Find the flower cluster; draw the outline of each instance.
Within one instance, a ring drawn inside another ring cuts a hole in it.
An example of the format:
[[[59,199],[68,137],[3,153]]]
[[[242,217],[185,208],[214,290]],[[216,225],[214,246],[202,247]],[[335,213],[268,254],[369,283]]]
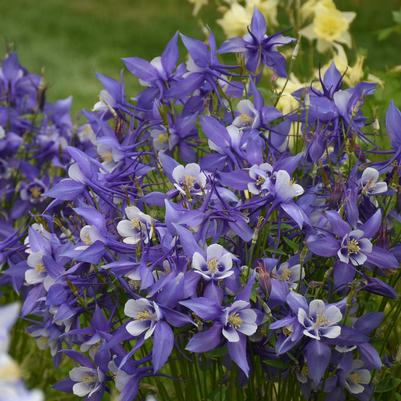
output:
[[[9,252],[19,247],[19,240],[26,225],[33,216],[41,213],[48,202],[44,194],[52,184],[61,175],[65,165],[69,161],[64,150],[71,140],[72,132],[72,124],[70,116],[71,98],[52,103],[46,102],[46,85],[43,77],[28,72],[25,68],[21,66],[15,53],[11,53],[3,61],[0,67],[0,203],[1,207],[0,224],[0,265]]]
[[[90,401],[101,400],[105,392],[118,391],[120,401],[130,401],[148,395],[149,383],[173,376],[176,391],[182,384],[179,377],[199,377],[198,365],[203,363],[210,375],[203,383],[227,383],[227,372],[238,372],[239,381],[252,391],[255,382],[260,397],[268,397],[269,389],[284,378],[294,381],[293,392],[300,391],[307,400],[317,394],[328,400],[341,400],[348,393],[364,401],[372,398],[371,372],[382,367],[381,357],[373,344],[376,329],[381,323],[387,299],[396,298],[395,283],[401,255],[398,238],[400,216],[397,201],[401,144],[401,114],[392,103],[387,113],[387,128],[393,149],[385,151],[373,142],[368,119],[362,112],[363,99],[374,92],[374,84],[362,83],[345,89],[342,75],[333,63],[316,85],[303,87],[293,94],[298,108],[284,115],[261,95],[263,69],[269,69],[282,76],[286,76],[286,61],[279,49],[294,40],[281,34],[267,35],[265,17],[256,8],[246,36],[231,38],[218,47],[211,31],[206,42],[180,35],[189,57],[181,64],[177,33],[168,43],[161,56],[149,61],[136,57],[122,59],[129,72],[144,86],[134,99],[125,95],[125,83],[100,75],[104,88],[93,110],[84,112],[88,122],[81,131],[92,133],[80,147],[68,146],[64,149],[70,160],[67,175],[44,192],[52,201],[29,231],[24,247],[2,257],[15,267],[10,274],[14,287],[25,295],[22,316],[31,318],[28,330],[42,348],[48,347],[56,363],[65,355],[77,364],[56,387]],[[235,53],[241,65],[225,64],[220,54]],[[376,305],[365,301],[373,294],[384,300]],[[290,137],[294,122],[299,130],[295,141]]]

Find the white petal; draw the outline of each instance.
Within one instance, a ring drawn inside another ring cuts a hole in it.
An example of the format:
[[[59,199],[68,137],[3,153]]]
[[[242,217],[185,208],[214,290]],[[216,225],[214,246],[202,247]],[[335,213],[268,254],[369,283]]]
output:
[[[232,265],[233,265],[232,258],[232,254],[228,252],[224,253],[219,259],[219,263],[226,267],[224,268],[227,270],[231,269]]]
[[[193,254],[192,261],[192,267],[195,269],[200,270],[202,265],[206,264],[206,262],[202,255],[198,252],[196,252]]]
[[[358,369],[359,379],[359,383],[364,384],[369,384],[371,380],[371,374],[369,370],[365,369],[360,369],[359,371]]]
[[[190,163],[185,166],[185,175],[187,176],[191,176],[197,178],[200,174],[201,170],[199,165],[195,163]]]
[[[328,306],[325,312],[325,315],[328,321],[328,325],[332,325],[337,323],[341,321],[342,319],[342,314],[339,308],[334,305],[329,305],[331,306]]]
[[[137,300],[131,299],[126,302],[124,309],[124,314],[129,317],[136,318],[137,314],[137,313],[142,312],[151,308],[151,303],[146,299],[142,298]]]
[[[355,394],[359,394],[363,392],[365,388],[361,385],[357,383],[355,383],[350,380],[346,380],[345,382],[345,386],[346,386],[350,393]]]
[[[130,220],[134,218],[138,218],[138,216],[141,212],[139,208],[135,206],[130,206],[125,208],[125,213],[128,219]]]
[[[89,375],[93,375],[94,369],[87,367],[83,367],[81,366],[79,367],[74,368],[69,372],[69,376],[72,381],[79,382],[84,378],[82,377]]]
[[[225,250],[221,245],[217,244],[213,244],[209,246],[208,247],[206,252],[207,254],[207,260],[209,260],[213,258],[215,258],[219,259],[226,251]]]
[[[222,333],[225,338],[230,342],[238,342],[240,338],[238,333],[234,328],[230,327],[231,328],[223,328]]]
[[[242,323],[240,327],[239,326],[238,331],[248,336],[249,336],[253,335],[256,331],[257,330],[257,326],[254,322],[253,324],[247,323]]]
[[[135,230],[131,221],[129,220],[121,220],[117,225],[117,230],[120,235],[120,236],[125,237],[136,236],[137,234],[137,230]]]
[[[78,396],[81,397],[83,397],[89,394],[92,390],[93,385],[92,387],[90,384],[82,382],[81,382],[73,385],[73,393]]]
[[[309,315],[310,317],[314,317],[318,315],[322,315],[325,311],[326,307],[324,302],[323,301],[319,299],[314,299],[316,300],[312,300],[309,305]]]
[[[304,309],[300,308],[298,310],[297,318],[298,316],[298,321],[301,325],[305,326],[305,320],[307,317],[306,311]]]
[[[384,193],[388,191],[388,187],[386,182],[378,182],[369,190],[369,194],[379,194]]]
[[[73,163],[69,168],[68,170],[68,174],[71,179],[78,182],[83,183],[85,182],[85,177],[83,173],[81,171],[77,163]]]
[[[43,262],[43,253],[41,252],[33,252],[28,255],[27,262],[28,266],[34,268],[40,264],[44,263]]]
[[[140,335],[144,332],[148,330],[151,322],[148,320],[135,320],[130,322],[129,322],[126,327],[127,332],[133,336],[135,337]]]
[[[184,166],[180,165],[178,165],[173,169],[172,176],[174,180],[178,183],[181,181],[185,174],[185,171]]]
[[[144,337],[145,339],[145,340],[151,337],[156,327],[156,325],[155,324],[151,324],[151,326],[147,331]]]
[[[261,192],[260,191],[255,184],[256,183],[248,183],[248,191],[252,194],[257,195]]]
[[[379,173],[376,169],[371,167],[367,167],[363,172],[361,178],[362,185],[363,184],[372,183],[376,183],[379,177]]]
[[[256,114],[256,110],[253,104],[250,100],[246,99],[244,99],[240,101],[237,106],[237,110],[242,114],[246,114],[251,116],[255,114]]]
[[[256,324],[255,323],[257,319],[257,315],[255,311],[251,309],[244,309],[238,312],[241,319],[244,323],[252,324]]]
[[[330,326],[332,327],[322,328],[321,331],[321,335],[327,338],[337,338],[341,333],[341,327],[339,326]]]
[[[25,273],[25,280],[28,285],[32,285],[40,283],[44,281],[45,276],[44,274],[39,272],[34,269],[27,269]]]
[[[303,334],[308,337],[318,340],[320,340],[320,337],[318,332],[317,332],[314,334],[305,329],[304,331],[303,329]]]

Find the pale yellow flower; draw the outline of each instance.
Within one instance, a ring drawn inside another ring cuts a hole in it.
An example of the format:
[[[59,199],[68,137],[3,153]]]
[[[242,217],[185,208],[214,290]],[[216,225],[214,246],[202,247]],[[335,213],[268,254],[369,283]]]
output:
[[[314,8],[314,18],[312,23],[300,31],[300,34],[312,40],[317,38],[317,49],[321,52],[325,51],[331,48],[335,42],[344,44],[351,48],[351,37],[349,32],[349,28],[351,23],[357,14],[353,12],[342,12],[337,9],[332,0],[324,0],[317,3]]]
[[[365,57],[364,55],[358,54],[355,62],[353,66],[349,65],[348,59],[345,51],[343,46],[335,43],[335,55],[332,60],[332,61],[322,68],[322,76],[332,63],[334,63],[341,74],[345,74],[344,76],[344,80],[348,86],[352,87],[356,85],[363,80],[370,82],[377,83],[382,86],[383,82],[377,77],[372,74],[368,74],[365,80],[365,74],[363,68]]]
[[[252,15],[255,6],[266,18],[268,26],[278,26],[277,15],[277,9],[279,0],[246,0],[246,6],[248,10]]]
[[[301,7],[300,12],[302,20],[303,21],[314,17],[315,13],[316,6],[319,4],[325,6],[325,7],[335,9],[336,7],[333,1],[334,0],[307,0]]]
[[[243,5],[235,1],[230,2],[226,0],[226,2],[231,4],[229,8],[224,8],[224,13],[221,19],[217,20],[217,22],[222,28],[227,37],[242,36],[247,32],[247,28],[250,24],[255,6],[266,18],[268,25],[275,26],[277,25],[277,12],[278,0],[246,0],[246,3]]]
[[[295,110],[299,107],[299,103],[292,95],[292,93],[300,89],[309,85],[310,84],[302,83],[292,72],[287,79],[281,77],[275,80],[276,85],[278,94],[282,93],[276,106],[278,110],[279,110],[285,115]]]
[[[189,3],[193,4],[193,15],[197,15],[201,8],[206,5],[208,4],[208,0],[188,0],[189,2]]]
[[[299,108],[299,102],[291,95],[296,91],[302,88],[310,86],[310,83],[302,83],[292,72],[288,78],[278,78],[275,82],[277,88],[276,93],[280,94],[282,91],[282,93],[276,106],[277,109],[281,111],[284,116],[294,111]],[[299,122],[292,123],[289,131],[287,144],[290,150],[294,152],[296,143],[299,141],[299,136],[301,135],[300,126]]]
[[[247,9],[243,6],[237,3],[233,3],[227,11],[226,11],[221,19],[217,20],[217,22],[222,28],[226,36],[229,37],[241,36],[245,34],[247,30],[247,27],[250,23],[252,16]]]

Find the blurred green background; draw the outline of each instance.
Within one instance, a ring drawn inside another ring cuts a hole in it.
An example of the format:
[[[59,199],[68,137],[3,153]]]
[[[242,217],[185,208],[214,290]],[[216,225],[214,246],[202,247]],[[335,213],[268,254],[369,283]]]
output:
[[[13,0],[0,0],[0,37],[3,42],[3,54],[7,43],[13,43],[23,64],[32,71],[40,72],[43,67],[50,89],[50,100],[74,95],[74,114],[84,107],[90,108],[96,101],[100,87],[94,73],[99,72],[118,78],[122,67],[121,58],[135,55],[149,59],[158,55],[171,35],[177,30],[200,37],[198,22],[192,16],[192,6],[185,0]],[[393,35],[383,42],[379,42],[377,38],[378,31],[393,24],[391,11],[401,9],[401,0],[336,0],[338,8],[345,11],[354,10],[358,15],[352,26],[353,37],[358,47],[366,51],[368,55],[367,63],[371,71],[384,70],[401,63],[401,36]],[[223,39],[222,31],[216,27],[215,21],[218,14],[212,5],[201,11],[200,15],[203,21],[216,29],[218,38]],[[393,94],[397,96],[401,89],[399,75],[391,84],[389,96]]]

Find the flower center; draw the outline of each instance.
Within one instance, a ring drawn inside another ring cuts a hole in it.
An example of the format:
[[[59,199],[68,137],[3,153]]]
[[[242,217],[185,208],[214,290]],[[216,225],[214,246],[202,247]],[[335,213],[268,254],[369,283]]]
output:
[[[251,125],[253,122],[253,118],[247,114],[244,113],[240,115],[240,119],[243,124],[247,125]]]
[[[87,373],[83,375],[81,379],[83,383],[91,384],[96,382],[97,380],[97,378],[95,374],[93,373]]]
[[[357,384],[361,382],[361,376],[359,372],[357,371],[352,372],[349,376],[350,380],[354,383]]]
[[[256,185],[259,186],[263,185],[265,183],[266,179],[264,177],[260,176],[258,176],[256,180]]]
[[[150,312],[145,310],[146,311],[138,312],[136,316],[136,320],[151,320],[152,318],[152,316]]]
[[[289,268],[285,267],[286,268],[283,268],[281,272],[280,279],[283,281],[288,281],[291,277],[292,276],[291,271]]]
[[[229,316],[228,321],[235,329],[239,329],[240,328],[242,324],[242,320],[239,315],[238,313],[234,313]]]
[[[293,328],[291,324],[290,326],[285,326],[282,331],[283,331],[283,333],[286,337],[290,336],[293,332]]]
[[[216,273],[218,270],[218,262],[217,258],[213,258],[209,260],[208,260],[207,264],[208,270],[212,273]]]
[[[356,239],[350,239],[352,240],[348,241],[347,247],[349,254],[356,254],[360,252],[360,248],[359,243]]]
[[[189,189],[193,188],[195,181],[196,183],[196,178],[192,176],[188,175],[183,177],[183,185],[188,189]]]
[[[112,162],[113,160],[113,156],[111,151],[106,151],[101,154],[101,157],[104,162]]]
[[[141,223],[139,219],[135,217],[131,219],[131,223],[133,228],[136,230],[140,230],[141,228]]]
[[[42,192],[42,188],[38,186],[34,186],[29,189],[29,190],[31,193],[32,197],[36,199],[41,197]]]
[[[316,318],[316,320],[314,324],[314,329],[318,329],[323,326],[325,326],[329,323],[327,317],[323,314],[318,314]]]
[[[157,138],[160,143],[167,143],[169,139],[168,136],[169,135],[165,133],[163,134],[158,135],[158,138]]]
[[[91,245],[92,243],[92,241],[89,233],[86,233],[83,237],[83,242],[87,245]]]
[[[35,268],[36,272],[41,273],[43,273],[45,270],[44,264],[43,263],[39,263],[35,265]]]
[[[315,24],[314,29],[316,34],[322,38],[330,42],[339,38],[343,32],[345,32],[348,28],[349,24],[342,16],[340,12],[332,10],[329,11],[331,12],[320,15],[315,18]]]

